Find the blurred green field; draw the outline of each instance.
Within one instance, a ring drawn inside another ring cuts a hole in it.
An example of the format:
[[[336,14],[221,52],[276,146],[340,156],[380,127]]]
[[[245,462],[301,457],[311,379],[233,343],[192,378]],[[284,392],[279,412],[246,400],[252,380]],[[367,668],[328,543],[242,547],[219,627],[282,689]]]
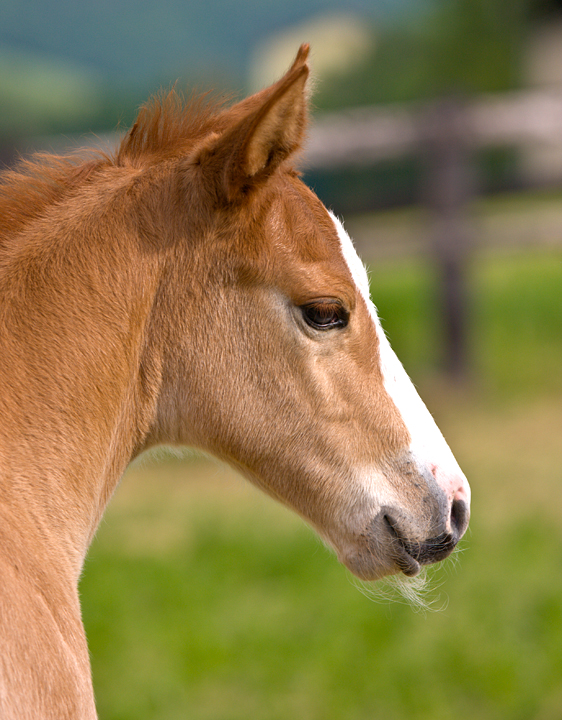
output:
[[[497,254],[480,253],[471,266],[473,321],[471,326],[473,378],[465,387],[451,387],[438,374],[441,340],[435,322],[435,296],[432,269],[421,261],[388,261],[371,269],[372,293],[396,351],[409,369],[470,480],[473,490],[473,515],[468,536],[456,556],[433,571],[429,600],[439,612],[416,612],[404,602],[373,601],[298,518],[263,495],[226,468],[203,458],[144,460],[132,467],[118,490],[92,547],[81,584],[84,618],[89,639],[99,713],[102,720],[154,719],[229,720],[370,720],[378,718],[389,720],[559,720],[562,716],[562,248]]]

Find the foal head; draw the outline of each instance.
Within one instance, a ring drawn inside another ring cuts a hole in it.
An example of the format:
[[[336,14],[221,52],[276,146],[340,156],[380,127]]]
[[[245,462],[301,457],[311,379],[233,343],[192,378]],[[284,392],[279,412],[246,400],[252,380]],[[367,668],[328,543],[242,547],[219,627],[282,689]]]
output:
[[[156,418],[147,444],[170,441],[195,445],[231,463],[265,491],[303,515],[327,541],[350,570],[362,578],[375,579],[396,571],[415,576],[421,565],[447,557],[468,526],[469,487],[444,440],[389,345],[370,299],[366,273],[342,225],[303,183],[290,164],[304,137],[306,118],[307,46],[302,47],[291,69],[278,83],[205,121],[197,138],[181,153],[162,159],[168,177],[170,225],[169,260],[157,308],[162,357],[162,384]],[[136,124],[121,150],[133,157],[138,138],[147,137],[147,116]]]

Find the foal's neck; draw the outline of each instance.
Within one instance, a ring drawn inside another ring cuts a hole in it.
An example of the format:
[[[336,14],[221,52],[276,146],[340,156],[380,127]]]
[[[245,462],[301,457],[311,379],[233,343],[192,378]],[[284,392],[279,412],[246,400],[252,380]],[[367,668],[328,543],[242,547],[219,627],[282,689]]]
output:
[[[103,217],[88,208],[88,197],[74,208],[54,209],[49,220],[35,223],[22,234],[0,272],[0,342],[4,359],[0,371],[0,408],[7,421],[0,427],[0,501],[18,508],[21,516],[43,540],[55,559],[58,555],[78,578],[83,559],[108,500],[131,458],[141,450],[154,415],[159,385],[159,360],[151,342],[148,330],[159,278],[157,259],[139,251],[139,239],[118,212]]]

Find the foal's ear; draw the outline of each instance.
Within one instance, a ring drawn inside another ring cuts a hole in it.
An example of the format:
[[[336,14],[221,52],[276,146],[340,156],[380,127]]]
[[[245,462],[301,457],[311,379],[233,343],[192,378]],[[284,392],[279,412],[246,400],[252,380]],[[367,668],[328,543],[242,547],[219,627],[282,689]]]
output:
[[[274,172],[282,162],[299,148],[306,129],[308,104],[306,85],[309,73],[307,61],[310,46],[302,45],[290,70],[277,83],[237,104],[227,112],[234,121],[222,134],[208,138],[198,152],[196,162],[203,167],[207,180],[211,180],[218,195],[229,202],[239,199]]]

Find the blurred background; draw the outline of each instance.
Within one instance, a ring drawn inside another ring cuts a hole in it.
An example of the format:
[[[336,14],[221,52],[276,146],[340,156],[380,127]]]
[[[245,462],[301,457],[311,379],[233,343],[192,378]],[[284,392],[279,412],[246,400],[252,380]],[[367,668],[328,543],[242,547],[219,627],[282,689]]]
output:
[[[392,342],[473,485],[472,526],[456,557],[430,573],[429,611],[417,612],[408,604],[374,598],[354,581],[300,520],[256,491],[228,469],[196,455],[146,457],[129,470],[103,522],[86,565],[81,590],[101,719],[282,720],[452,719],[559,720],[562,716],[562,2],[543,0],[227,0],[117,0],[0,0],[0,160],[5,166],[32,150],[63,151],[76,145],[114,142],[133,120],[138,106],[161,86],[223,90],[240,97],[280,77],[303,40],[311,43],[316,80],[311,137],[302,164],[306,180],[346,223],[370,269],[372,295]]]

